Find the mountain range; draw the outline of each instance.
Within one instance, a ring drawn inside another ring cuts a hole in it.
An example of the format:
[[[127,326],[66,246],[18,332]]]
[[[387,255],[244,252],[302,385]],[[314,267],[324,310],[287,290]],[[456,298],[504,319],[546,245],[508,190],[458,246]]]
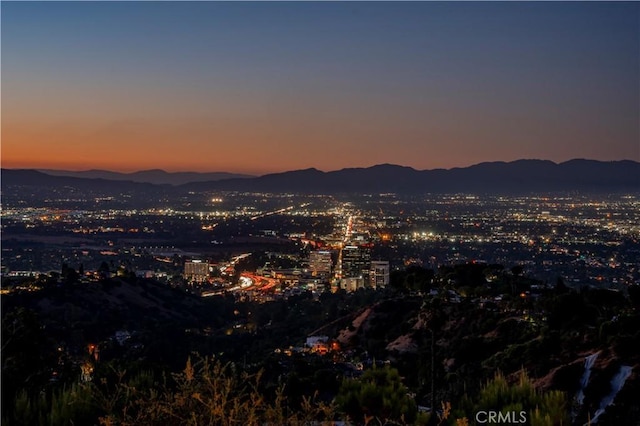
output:
[[[179,185],[193,182],[214,181],[226,179],[255,177],[255,176],[222,172],[201,173],[197,172],[169,172],[159,169],[146,170],[129,173],[125,173],[94,169],[83,171],[55,170],[46,169],[39,169],[38,171],[54,176],[62,176],[95,179],[102,179],[124,181],[130,181],[143,183]]]
[[[640,191],[640,162],[626,160],[606,162],[593,160],[576,159],[561,163],[543,160],[519,160],[511,162],[488,162],[462,168],[422,170],[391,164],[383,164],[365,168],[349,168],[328,172],[324,172],[313,168],[253,177],[223,173],[202,174],[198,173],[169,173],[157,170],[126,174],[101,171],[75,172],[84,173],[85,177],[53,176],[51,172],[28,170],[2,169],[2,186],[10,185],[67,186],[82,188],[97,186],[103,189],[110,186],[115,190],[121,190],[128,186],[139,189],[145,185],[138,180],[154,180],[155,184],[176,185],[176,190],[193,191],[291,192],[296,193],[384,193],[389,192],[410,194],[433,193],[519,193],[569,191],[598,192]],[[111,173],[119,179],[104,178]],[[200,180],[214,175],[216,179]]]

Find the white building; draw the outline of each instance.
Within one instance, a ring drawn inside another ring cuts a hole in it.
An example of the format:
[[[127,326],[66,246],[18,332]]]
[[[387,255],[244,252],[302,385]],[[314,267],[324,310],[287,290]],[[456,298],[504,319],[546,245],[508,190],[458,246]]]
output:
[[[384,288],[389,284],[390,278],[390,267],[388,261],[371,261],[370,271],[369,272],[370,286],[375,289],[380,288]]]

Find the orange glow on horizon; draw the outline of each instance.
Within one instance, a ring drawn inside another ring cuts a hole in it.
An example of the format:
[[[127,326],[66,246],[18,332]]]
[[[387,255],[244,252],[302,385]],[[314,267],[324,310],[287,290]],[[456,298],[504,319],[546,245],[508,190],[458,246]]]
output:
[[[488,162],[539,159],[559,163],[579,157],[603,161],[640,160],[638,118],[637,4],[586,5],[502,4],[433,4],[426,2],[359,4],[355,14],[352,5],[335,2],[249,5],[230,2],[49,2],[7,2],[3,10],[2,128],[0,166],[9,168],[85,170],[98,169],[127,173],[157,168],[170,172],[222,172],[260,175],[312,168],[327,172],[389,163],[421,170],[448,169]],[[496,43],[496,28],[505,36]]]

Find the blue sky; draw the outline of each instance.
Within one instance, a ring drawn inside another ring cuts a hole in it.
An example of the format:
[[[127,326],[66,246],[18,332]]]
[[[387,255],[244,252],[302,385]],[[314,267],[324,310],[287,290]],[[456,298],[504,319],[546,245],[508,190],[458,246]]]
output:
[[[639,132],[640,4],[601,2],[402,2],[2,2],[2,58],[3,166],[26,167],[140,169],[152,166],[173,170],[225,170],[257,173],[309,167],[331,170],[343,167],[395,163],[424,168],[463,166],[483,161],[540,158],[561,161],[576,157],[609,160],[626,158],[640,160]]]

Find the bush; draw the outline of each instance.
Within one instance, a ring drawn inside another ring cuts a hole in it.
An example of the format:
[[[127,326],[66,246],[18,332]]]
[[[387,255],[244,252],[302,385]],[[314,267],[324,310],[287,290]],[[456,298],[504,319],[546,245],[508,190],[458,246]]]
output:
[[[533,384],[525,372],[521,371],[518,383],[510,384],[501,372],[495,374],[494,378],[485,385],[476,398],[464,397],[460,409],[455,411],[454,416],[460,418],[474,418],[476,412],[494,410],[504,413],[513,411],[518,412],[523,411],[527,413],[528,424],[535,426],[550,426],[560,424],[570,424],[567,401],[564,393],[559,391],[540,392],[534,388]]]
[[[266,424],[289,425],[307,424],[313,421],[329,421],[333,419],[334,409],[332,405],[317,403],[311,398],[303,398],[300,410],[288,411],[282,387],[270,398],[258,390],[261,378],[261,372],[253,375],[235,370],[234,364],[226,364],[206,358],[199,358],[194,365],[189,358],[182,373],[172,375],[175,381],[175,389],[168,389],[166,385],[159,390],[152,387],[139,389],[128,384],[120,385],[117,391],[125,396],[123,403],[117,410],[105,410],[106,414],[99,419],[102,425],[204,425],[262,425]],[[152,383],[149,377],[140,382]]]
[[[367,423],[373,419],[377,419],[382,424],[393,422],[398,422],[402,424],[415,422],[417,415],[417,406],[412,397],[408,395],[408,389],[404,386],[397,370],[386,366],[382,368],[373,368],[367,371],[358,379],[345,379],[336,398],[336,402],[340,409],[353,421]]]

